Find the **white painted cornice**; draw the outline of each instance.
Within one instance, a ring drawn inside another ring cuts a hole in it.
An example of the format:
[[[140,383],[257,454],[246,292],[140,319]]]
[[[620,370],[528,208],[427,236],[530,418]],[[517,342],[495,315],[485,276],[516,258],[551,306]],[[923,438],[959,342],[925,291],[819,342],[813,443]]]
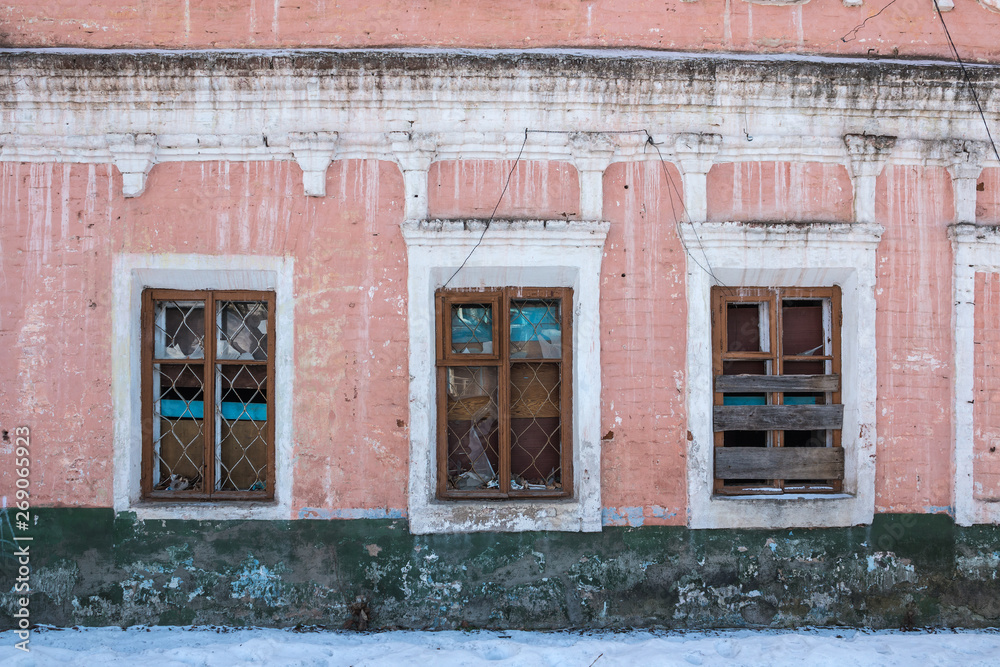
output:
[[[303,168],[306,193],[322,195],[324,164],[333,159],[368,158],[394,160],[408,176],[407,218],[426,218],[426,167],[435,159],[512,159],[569,161],[580,170],[583,218],[599,219],[598,175],[613,161],[663,159],[677,162],[683,173],[700,174],[678,142],[684,136],[716,136],[711,162],[783,160],[848,164],[855,176],[866,155],[845,154],[844,135],[898,137],[888,162],[952,165],[947,156],[936,156],[932,144],[943,138],[982,141],[983,124],[958,68],[946,62],[671,53],[631,51],[375,51],[129,52],[0,50],[0,128],[0,161],[114,162],[123,172],[127,195],[140,194],[150,166],[163,161],[220,160],[296,160]],[[1000,118],[1000,66],[972,66],[981,103],[991,123]],[[658,142],[659,154],[648,145],[646,131]]]

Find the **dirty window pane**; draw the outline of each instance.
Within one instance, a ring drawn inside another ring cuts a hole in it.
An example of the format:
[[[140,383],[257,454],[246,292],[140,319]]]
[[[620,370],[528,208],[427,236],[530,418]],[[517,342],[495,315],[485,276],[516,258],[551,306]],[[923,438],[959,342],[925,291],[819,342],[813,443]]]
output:
[[[561,305],[559,299],[523,299],[510,301],[510,358],[530,358],[557,359],[561,357]]]
[[[782,346],[783,354],[788,356],[797,355],[824,355],[827,343],[824,324],[824,305],[822,300],[785,300],[782,305]]]
[[[493,344],[493,318],[492,307],[488,304],[453,304],[451,308],[451,352],[457,354],[490,354],[494,353]]]
[[[262,491],[266,489],[267,467],[267,368],[260,365],[221,365],[216,367],[216,469],[215,490]]]
[[[446,370],[447,413],[448,486],[454,490],[498,489],[499,460],[498,393],[498,369],[494,367],[453,367]]]
[[[561,435],[560,402],[561,376],[559,364],[549,363],[516,363],[511,365],[510,373],[511,485],[512,490],[533,489],[562,489],[561,458]]]
[[[153,449],[154,453],[153,484],[155,490],[180,491],[200,491],[203,486],[202,474],[204,467],[204,366],[185,364],[153,364]]]
[[[219,301],[217,305],[217,326],[216,355],[217,359],[238,360],[267,360],[267,330],[268,320],[267,303],[262,301]]]
[[[154,356],[158,359],[203,359],[205,330],[204,301],[156,301],[154,307]]]
[[[767,303],[727,303],[727,352],[748,352],[769,351],[769,342],[767,326],[767,317],[768,307]]]

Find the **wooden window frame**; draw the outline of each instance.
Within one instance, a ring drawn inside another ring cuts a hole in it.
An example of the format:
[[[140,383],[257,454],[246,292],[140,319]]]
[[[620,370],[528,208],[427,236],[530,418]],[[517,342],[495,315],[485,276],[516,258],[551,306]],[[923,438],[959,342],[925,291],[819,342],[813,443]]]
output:
[[[712,286],[713,395],[714,399],[713,418],[714,442],[713,488],[716,495],[775,495],[787,493],[821,494],[842,492],[844,473],[844,453],[841,441],[843,424],[841,334],[842,325],[841,292],[839,287],[731,287]],[[784,355],[782,347],[783,300],[830,299],[830,353],[821,355]],[[767,307],[769,351],[727,351],[728,303],[766,303]],[[825,447],[784,447],[784,430],[826,430],[832,433],[832,445]],[[726,430],[766,431],[767,447],[723,447]],[[723,375],[723,364],[727,361],[770,361],[769,375]],[[785,362],[830,361],[831,372],[820,375],[784,375]],[[785,406],[784,393],[829,393],[830,403],[814,406]],[[763,406],[724,406],[725,394],[732,393],[766,393],[768,403]],[[766,478],[766,484],[726,484],[724,479],[733,479],[737,469],[744,480],[782,470],[788,474],[782,478]],[[824,483],[789,483],[785,480],[824,478]]]
[[[184,290],[145,288],[142,295],[141,328],[141,413],[142,435],[141,490],[143,499],[153,501],[271,501],[275,495],[275,405],[276,293],[271,291],[227,290]],[[154,472],[153,413],[153,370],[155,364],[181,364],[184,360],[154,358],[155,301],[203,301],[205,305],[204,359],[189,359],[187,365],[203,362],[203,479],[202,490],[154,490],[153,485]],[[261,491],[214,490],[216,464],[215,401],[215,369],[217,365],[233,366],[238,365],[267,367],[266,404],[267,423],[263,433],[266,440],[266,471],[265,489]],[[220,301],[259,301],[267,304],[267,360],[218,359],[216,353],[216,304]]]
[[[501,287],[503,288],[437,290],[435,294],[436,318],[435,332],[437,377],[436,381],[437,433],[437,498],[443,500],[462,500],[477,499],[488,500],[569,498],[573,496],[573,440],[572,403],[573,333],[572,326],[573,288]],[[495,366],[498,370],[499,486],[497,490],[461,490],[448,488],[447,400],[446,381],[448,367]],[[510,370],[513,363],[560,364],[560,458],[562,490],[519,490],[510,488],[511,444],[510,409]],[[559,359],[525,358],[510,359],[510,301],[522,299],[560,299],[561,355]],[[452,351],[449,313],[452,305],[462,303],[490,303],[494,306],[493,329],[493,352],[486,354],[456,353]]]

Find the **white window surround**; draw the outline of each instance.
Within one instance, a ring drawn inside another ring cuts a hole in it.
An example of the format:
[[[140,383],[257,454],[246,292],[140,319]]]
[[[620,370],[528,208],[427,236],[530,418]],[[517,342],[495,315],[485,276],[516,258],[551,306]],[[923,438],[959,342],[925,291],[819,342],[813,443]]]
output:
[[[1000,273],[1000,227],[982,226],[967,223],[952,225],[949,230],[954,250],[954,319],[955,323],[954,378],[954,442],[954,507],[956,524],[967,526],[980,523],[1000,523],[1000,503],[975,498],[973,472],[974,443],[975,319],[975,276],[977,272]]]
[[[116,512],[133,511],[139,519],[286,519],[290,517],[292,478],[293,316],[293,260],[288,258],[253,256],[220,256],[185,254],[120,254],[113,258],[112,364],[112,388],[114,443],[114,508]],[[275,496],[272,502],[158,502],[142,500],[140,486],[141,464],[141,294],[146,287],[187,290],[270,290],[276,292],[275,389]]]
[[[408,252],[410,414],[409,523],[412,534],[484,531],[601,531],[600,442],[600,394],[601,382],[599,310],[600,271],[604,242],[610,225],[604,222],[531,221],[493,222],[476,250],[469,256],[481,235],[485,221],[407,221],[401,225]],[[468,256],[466,266],[448,283],[451,288],[467,288],[507,286],[573,287],[573,496],[565,499],[486,501],[445,501],[436,499],[436,389],[434,296]]]
[[[883,230],[880,225],[859,223],[767,224],[731,223],[682,223],[682,235],[689,252],[687,276],[687,396],[688,426],[692,436],[687,461],[689,528],[759,528],[836,527],[871,523],[874,513],[876,422],[875,280],[876,274],[876,249]],[[845,475],[842,493],[826,495],[790,494],[775,496],[713,496],[713,392],[711,330],[711,288],[715,283],[731,286],[840,286],[842,294],[842,401],[844,405],[842,444],[845,449]],[[714,277],[701,267],[711,268]]]

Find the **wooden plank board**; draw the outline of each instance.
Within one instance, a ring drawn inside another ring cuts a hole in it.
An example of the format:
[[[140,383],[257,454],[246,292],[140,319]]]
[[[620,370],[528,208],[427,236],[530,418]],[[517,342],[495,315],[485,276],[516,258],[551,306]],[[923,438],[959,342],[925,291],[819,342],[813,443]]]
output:
[[[721,375],[715,377],[715,391],[722,392],[757,393],[778,392],[835,392],[840,390],[840,375]]]
[[[778,479],[782,480],[797,479],[843,480],[844,472],[844,449],[839,447],[715,447],[715,478],[720,479]]]
[[[764,405],[762,406],[714,406],[714,414],[713,427],[715,432],[738,430],[821,430],[842,428],[843,416],[843,405]]]

